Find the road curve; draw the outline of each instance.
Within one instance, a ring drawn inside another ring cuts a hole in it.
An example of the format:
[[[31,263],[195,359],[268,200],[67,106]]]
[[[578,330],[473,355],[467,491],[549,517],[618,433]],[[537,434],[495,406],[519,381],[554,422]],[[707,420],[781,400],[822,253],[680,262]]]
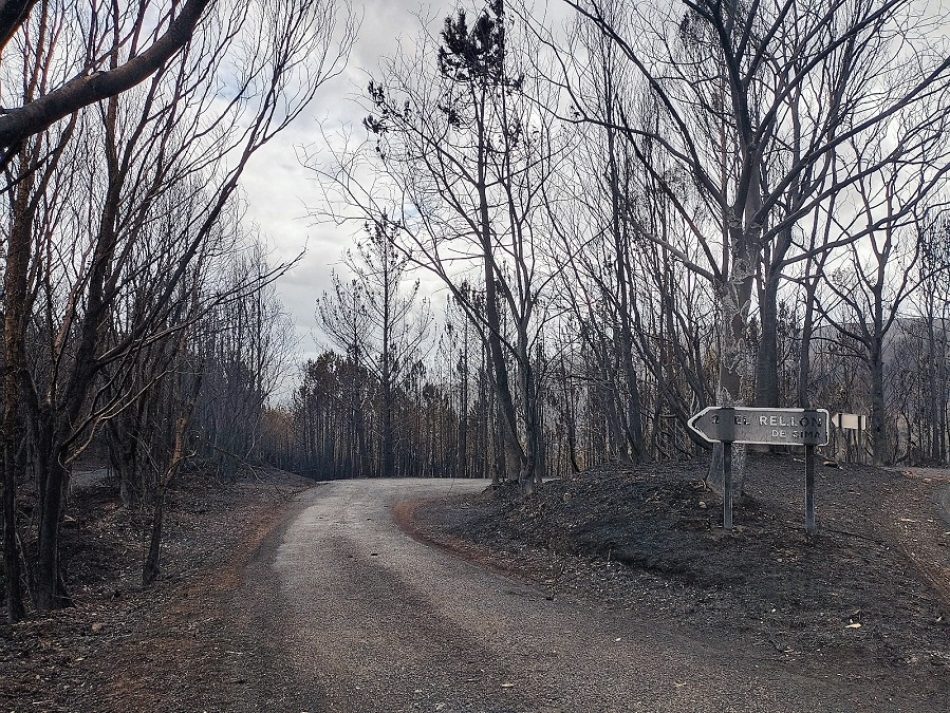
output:
[[[911,703],[890,699],[865,684],[858,692],[833,671],[820,678],[809,678],[744,655],[743,651],[682,634],[632,615],[569,599],[547,600],[545,592],[413,540],[393,523],[390,507],[398,501],[479,490],[486,483],[467,481],[336,481],[305,492],[289,522],[251,566],[235,601],[236,615],[256,643],[254,659],[239,662],[249,685],[228,708],[235,711],[308,711],[312,713],[392,713],[436,711],[447,713],[548,713],[754,711],[917,711]]]

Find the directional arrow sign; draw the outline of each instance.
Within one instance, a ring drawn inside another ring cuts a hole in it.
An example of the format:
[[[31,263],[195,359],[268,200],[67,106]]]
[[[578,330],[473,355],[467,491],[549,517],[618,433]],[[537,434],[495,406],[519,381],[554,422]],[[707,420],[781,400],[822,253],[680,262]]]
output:
[[[708,442],[727,442],[770,445],[822,446],[827,444],[829,439],[829,415],[826,409],[780,409],[741,407],[729,408],[712,406],[692,416],[688,424],[695,433]]]

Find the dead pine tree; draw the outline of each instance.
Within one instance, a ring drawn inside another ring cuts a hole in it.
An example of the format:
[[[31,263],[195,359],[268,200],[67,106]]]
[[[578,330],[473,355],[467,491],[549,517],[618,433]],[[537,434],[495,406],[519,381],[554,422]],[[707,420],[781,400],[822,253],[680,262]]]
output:
[[[485,339],[499,432],[504,440],[504,471],[516,470],[523,492],[534,490],[543,465],[544,434],[536,348],[545,313],[543,297],[558,266],[548,261],[544,248],[551,230],[541,195],[559,157],[552,143],[552,115],[536,109],[554,101],[550,96],[539,102],[541,86],[527,86],[525,71],[530,53],[526,33],[519,35],[501,0],[493,0],[471,20],[463,10],[447,18],[438,39],[427,37],[418,48],[419,58],[402,55],[391,60],[384,77],[369,84],[369,115],[364,123],[370,135],[370,142],[355,153],[339,153],[337,165],[328,170],[311,163],[326,186],[367,218],[387,213],[399,226],[397,242],[414,263],[438,277]],[[399,189],[388,195],[361,184],[355,168],[365,161]],[[453,269],[462,259],[478,271],[479,308],[472,304],[465,286],[475,285],[474,276]]]

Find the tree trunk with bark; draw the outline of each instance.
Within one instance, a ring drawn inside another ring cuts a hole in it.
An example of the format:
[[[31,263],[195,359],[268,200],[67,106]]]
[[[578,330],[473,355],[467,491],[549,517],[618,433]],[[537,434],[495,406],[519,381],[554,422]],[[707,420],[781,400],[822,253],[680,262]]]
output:
[[[763,277],[764,284],[760,294],[760,303],[759,307],[760,323],[759,342],[756,357],[756,391],[755,406],[760,407],[779,407],[778,358],[778,334],[777,303],[780,276],[769,270]]]
[[[9,234],[4,279],[4,333],[2,439],[3,469],[3,551],[8,621],[12,624],[20,620],[25,614],[21,582],[20,559],[17,544],[16,500],[20,424],[17,407],[21,399],[19,384],[21,376],[20,371],[25,367],[23,349],[24,305],[26,298],[27,271],[30,252],[30,235],[23,230],[14,230]],[[20,200],[15,203],[23,208]]]
[[[871,406],[870,429],[873,463],[879,466],[888,462],[891,456],[884,379],[884,365],[882,343],[882,339],[876,338],[870,354],[871,388]]]
[[[752,263],[743,247],[744,241],[740,238],[732,238],[739,249],[735,251],[730,278],[719,290],[722,321],[717,405],[721,407],[737,407],[743,405],[743,387],[749,373],[748,357],[745,344],[746,328],[755,276],[751,268]],[[746,448],[739,443],[732,448],[732,487],[734,497],[742,494],[744,483]],[[720,495],[724,492],[722,465],[722,447],[718,446],[713,449],[713,455],[707,477],[707,484]]]

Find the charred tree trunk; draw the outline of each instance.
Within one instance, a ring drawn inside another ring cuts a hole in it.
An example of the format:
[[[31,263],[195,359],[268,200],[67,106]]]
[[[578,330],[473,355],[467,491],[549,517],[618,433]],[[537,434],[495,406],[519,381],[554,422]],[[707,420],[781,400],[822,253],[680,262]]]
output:
[[[890,459],[890,442],[888,430],[884,378],[884,368],[882,340],[875,338],[875,344],[871,351],[871,361],[870,365],[871,377],[871,413],[870,424],[873,462],[876,466],[885,464]]]
[[[501,320],[498,308],[498,299],[495,281],[487,203],[487,196],[482,205],[484,233],[482,239],[485,280],[485,297],[486,335],[490,360],[494,376],[493,381],[497,403],[497,411],[501,421],[499,425],[506,445],[506,449],[516,456],[524,473],[526,456],[521,446],[517,431],[517,419],[511,391],[507,365],[505,359],[501,331]]]
[[[19,428],[17,406],[20,401],[20,371],[24,368],[23,335],[28,263],[30,255],[30,236],[28,232],[14,229],[8,238],[4,287],[4,356],[2,434],[3,464],[3,550],[8,621],[14,623],[22,618],[25,612],[22,593],[20,560],[17,545],[16,504],[18,435]],[[25,208],[22,197],[28,195],[21,186],[18,190],[14,210]]]
[[[40,475],[43,485],[41,489],[39,526],[34,590],[37,608],[42,611],[46,611],[71,605],[60,570],[59,553],[59,536],[65,498],[65,490],[68,479],[68,472],[61,459],[63,450],[60,444],[51,451],[52,457],[41,459],[45,467]]]
[[[64,493],[69,474],[65,465],[69,461],[67,425],[79,422],[81,412],[100,367],[96,359],[96,352],[107,307],[107,287],[117,240],[116,225],[124,175],[120,170],[116,153],[117,100],[113,98],[108,103],[106,125],[106,156],[109,173],[109,182],[91,261],[85,308],[80,326],[75,359],[63,400],[65,407],[62,415],[55,414],[56,404],[50,403],[47,428],[51,447],[46,461],[45,488],[41,487],[41,509],[37,556],[36,580],[37,606],[42,610],[65,606],[69,601],[59,575],[59,529],[65,503]]]
[[[608,163],[611,200],[611,213],[618,297],[618,312],[620,331],[618,344],[620,360],[623,370],[627,393],[624,424],[629,460],[637,464],[645,455],[641,414],[641,401],[638,380],[634,364],[630,298],[629,289],[631,265],[624,203],[628,186],[621,186],[621,176],[616,144],[616,131],[611,128],[606,131],[608,144]],[[607,114],[609,123],[613,125],[614,95],[611,90],[607,95]],[[612,75],[606,66],[604,71],[612,82]]]
[[[22,577],[17,540],[16,505],[17,438],[15,419],[15,412],[12,424],[7,411],[15,411],[15,407],[7,407],[11,403],[5,377],[4,395],[3,442],[4,471],[3,476],[3,548],[6,604],[8,621],[12,624],[22,619],[25,613],[22,588]]]
[[[191,401],[187,407],[187,413],[176,420],[174,443],[169,463],[164,473],[161,475],[153,512],[149,549],[143,567],[142,581],[144,586],[149,586],[154,582],[160,573],[160,558],[165,504],[167,491],[185,457],[184,445],[194,401]]]
[[[543,444],[542,440],[537,385],[533,367],[528,356],[522,353],[521,372],[525,414],[525,425],[526,447],[523,452],[519,481],[521,489],[524,494],[530,494],[534,492],[538,482]]]
[[[156,497],[156,501],[153,510],[152,522],[150,530],[150,540],[146,558],[143,566],[142,581],[144,586],[149,586],[156,580],[160,573],[160,551],[163,527],[165,496],[165,488],[161,487]]]
[[[459,366],[460,380],[460,403],[459,407],[457,436],[458,444],[458,454],[457,473],[459,477],[465,478],[469,476],[468,459],[468,421],[469,399],[469,344],[468,333],[469,325],[466,319],[463,329],[463,340]]]
[[[811,361],[811,342],[813,337],[815,324],[815,296],[818,284],[818,279],[809,279],[810,275],[806,274],[806,282],[805,305],[801,336],[798,370],[798,381],[797,394],[799,407],[807,409],[811,407],[809,388]]]
[[[743,406],[743,385],[747,373],[745,341],[747,320],[754,279],[751,262],[742,246],[741,238],[735,238],[740,247],[735,256],[730,279],[720,289],[720,303],[722,311],[722,322],[717,405],[724,407]],[[746,449],[740,443],[732,447],[732,487],[734,496],[740,496],[743,492]],[[713,450],[713,455],[707,477],[707,484],[719,494],[723,494],[722,447],[717,445]]]
[[[390,358],[387,350],[383,357],[384,362],[382,390],[381,437],[380,472],[382,477],[387,478],[392,477],[393,473],[394,436],[393,431],[393,401],[392,372],[389,362]]]
[[[763,279],[764,283],[760,298],[759,312],[760,318],[760,335],[756,359],[756,392],[755,405],[759,407],[779,407],[778,358],[778,336],[777,301],[780,276],[769,270]]]

